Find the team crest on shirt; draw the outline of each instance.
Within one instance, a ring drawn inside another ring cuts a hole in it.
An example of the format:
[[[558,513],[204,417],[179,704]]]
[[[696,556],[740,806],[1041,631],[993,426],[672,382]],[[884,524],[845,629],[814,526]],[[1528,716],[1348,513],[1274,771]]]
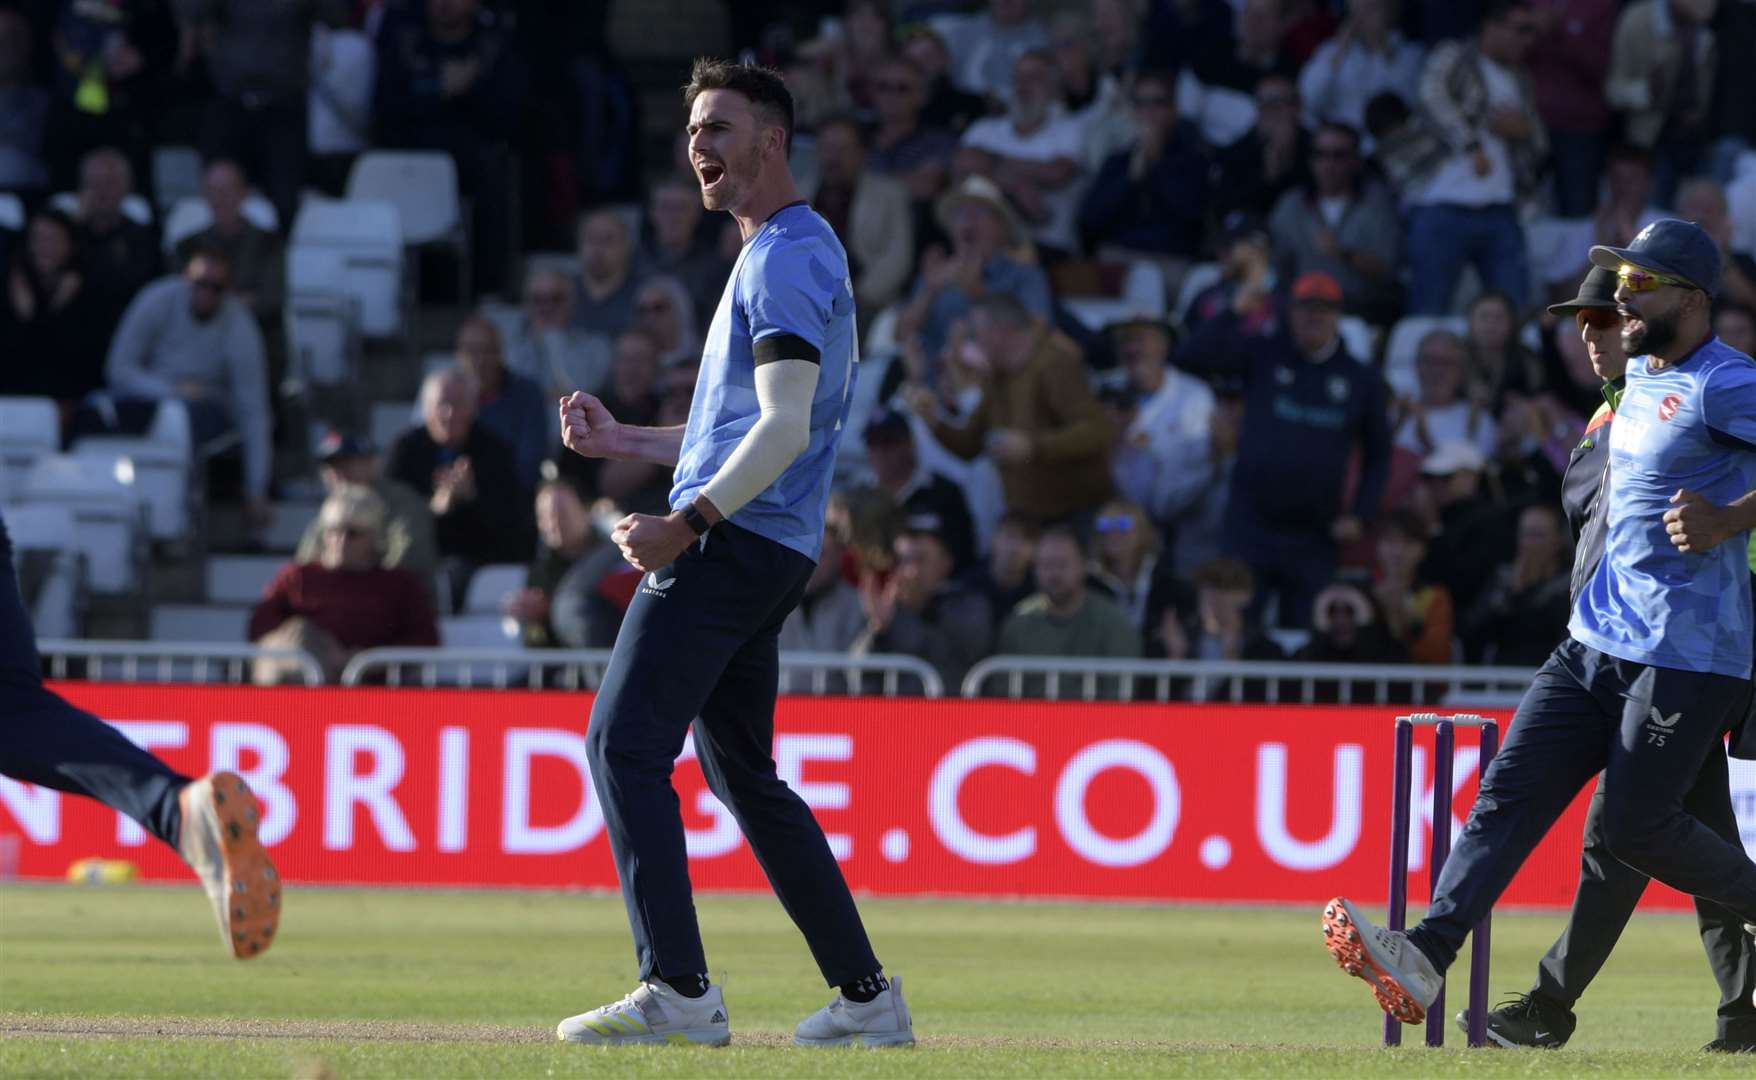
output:
[[[1347,379],[1340,375],[1331,375],[1327,383],[1327,388],[1329,395],[1334,402],[1339,403],[1346,401],[1349,394],[1349,385]]]
[[[1665,396],[1660,403],[1657,410],[1657,414],[1660,420],[1668,422],[1673,419],[1682,403],[1681,396],[1673,393]]]

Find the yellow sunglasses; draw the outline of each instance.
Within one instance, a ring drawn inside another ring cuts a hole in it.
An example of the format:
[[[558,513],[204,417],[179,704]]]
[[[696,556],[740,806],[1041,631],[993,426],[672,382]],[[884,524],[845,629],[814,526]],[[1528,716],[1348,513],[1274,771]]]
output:
[[[1665,285],[1669,285],[1687,289],[1698,288],[1693,283],[1681,278],[1650,271],[1625,263],[1618,268],[1618,279],[1621,287],[1632,293],[1643,293],[1653,291]]]

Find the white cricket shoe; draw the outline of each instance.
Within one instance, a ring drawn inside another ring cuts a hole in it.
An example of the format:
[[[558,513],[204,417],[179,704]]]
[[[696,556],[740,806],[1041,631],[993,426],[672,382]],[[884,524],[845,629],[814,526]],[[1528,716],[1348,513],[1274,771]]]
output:
[[[795,1045],[821,1047],[851,1045],[868,1047],[911,1046],[915,1043],[911,1016],[902,992],[899,976],[889,976],[889,988],[867,1003],[852,1002],[839,992],[829,1004],[801,1022],[795,1032]]]
[[[1439,995],[1445,981],[1426,956],[1409,942],[1405,933],[1373,926],[1346,898],[1336,897],[1326,906],[1323,917],[1324,943],[1344,972],[1367,981],[1384,1011],[1405,1024],[1417,1024],[1425,1020],[1426,1010]]]
[[[281,881],[258,837],[261,807],[246,783],[235,772],[219,771],[187,784],[178,794],[181,818],[177,849],[184,861],[195,871],[214,908],[222,939],[238,960],[259,955],[272,944],[280,917]]]
[[[662,982],[645,982],[619,1001],[561,1021],[556,1030],[557,1040],[593,1045],[620,1045],[666,1043],[726,1046],[731,1040],[728,1016],[720,987],[712,985],[700,998],[689,998]]]

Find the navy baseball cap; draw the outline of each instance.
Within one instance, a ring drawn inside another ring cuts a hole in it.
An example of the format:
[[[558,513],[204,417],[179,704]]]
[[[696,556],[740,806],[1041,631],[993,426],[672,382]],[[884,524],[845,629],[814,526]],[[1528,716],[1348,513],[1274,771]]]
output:
[[[317,447],[316,455],[319,462],[325,464],[338,460],[370,456],[376,452],[370,441],[361,435],[332,430],[321,439]]]
[[[1686,280],[1713,299],[1720,289],[1722,260],[1717,244],[1697,224],[1668,218],[1651,223],[1642,230],[1627,248],[1596,245],[1589,250],[1592,265],[1615,271],[1624,263]]]

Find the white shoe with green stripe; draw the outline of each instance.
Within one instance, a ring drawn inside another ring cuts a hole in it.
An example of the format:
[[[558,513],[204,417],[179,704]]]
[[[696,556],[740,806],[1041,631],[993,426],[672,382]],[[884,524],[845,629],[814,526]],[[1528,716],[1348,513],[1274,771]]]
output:
[[[727,1012],[719,986],[711,986],[701,998],[688,998],[661,982],[645,982],[619,1001],[561,1021],[556,1030],[558,1040],[593,1045],[618,1045],[668,1043],[725,1046],[731,1039]]]

